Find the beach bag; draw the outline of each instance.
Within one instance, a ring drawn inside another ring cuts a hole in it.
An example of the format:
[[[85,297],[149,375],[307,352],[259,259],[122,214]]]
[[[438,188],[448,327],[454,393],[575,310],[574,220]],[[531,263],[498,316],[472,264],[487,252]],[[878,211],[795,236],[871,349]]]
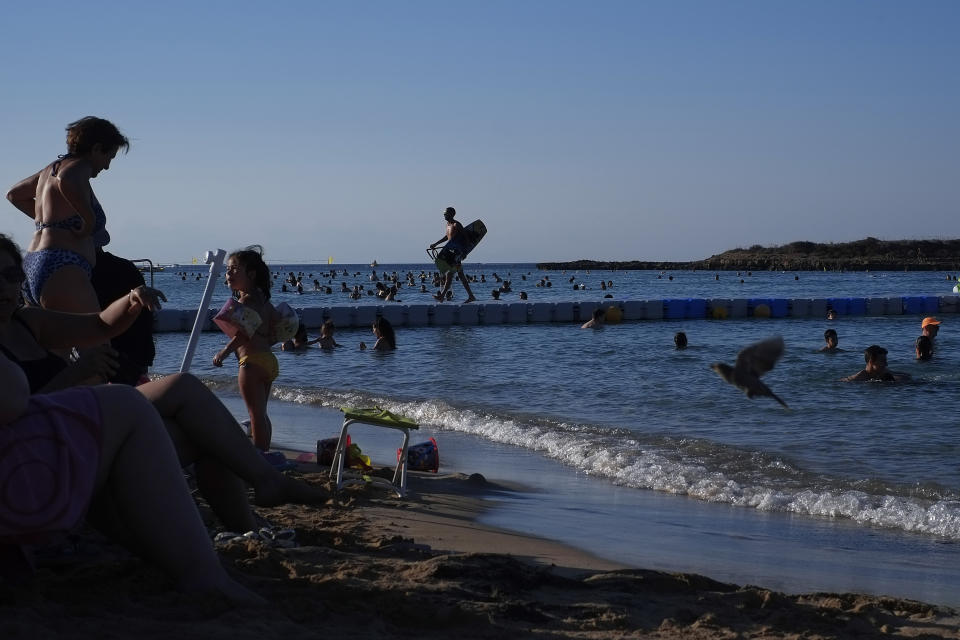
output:
[[[431,437],[429,441],[414,445],[409,446],[407,452],[407,466],[408,470],[437,472],[439,467],[439,453],[437,444],[435,439]],[[402,454],[402,449],[398,449],[397,453],[398,461],[400,461]]]
[[[334,455],[339,438],[335,437],[317,440],[317,451],[316,456],[318,465],[323,465],[328,466],[332,465]],[[348,448],[351,444],[351,438],[348,433],[346,444]]]

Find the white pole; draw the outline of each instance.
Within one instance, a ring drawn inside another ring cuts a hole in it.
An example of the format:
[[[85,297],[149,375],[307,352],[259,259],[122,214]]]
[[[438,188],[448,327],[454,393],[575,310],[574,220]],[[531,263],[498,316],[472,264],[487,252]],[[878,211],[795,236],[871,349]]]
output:
[[[181,373],[188,372],[194,355],[199,337],[208,314],[208,306],[218,279],[226,253],[224,249],[217,249],[215,253],[211,251],[206,251],[205,262],[210,265],[208,279],[191,333],[180,370]]]

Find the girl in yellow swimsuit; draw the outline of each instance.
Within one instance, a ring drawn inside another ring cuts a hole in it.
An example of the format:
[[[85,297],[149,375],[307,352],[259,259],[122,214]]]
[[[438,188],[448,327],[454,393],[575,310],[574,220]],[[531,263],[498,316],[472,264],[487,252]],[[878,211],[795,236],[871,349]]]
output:
[[[276,340],[274,329],[277,318],[277,312],[269,301],[271,280],[270,272],[262,257],[262,247],[254,245],[228,255],[226,274],[226,282],[239,302],[260,316],[261,321],[251,335],[239,330],[213,358],[213,365],[220,367],[227,356],[235,352],[239,360],[238,383],[241,395],[247,407],[250,421],[250,429],[254,445],[263,452],[269,451],[272,435],[272,426],[266,411],[272,383],[279,374],[279,364],[271,349]]]

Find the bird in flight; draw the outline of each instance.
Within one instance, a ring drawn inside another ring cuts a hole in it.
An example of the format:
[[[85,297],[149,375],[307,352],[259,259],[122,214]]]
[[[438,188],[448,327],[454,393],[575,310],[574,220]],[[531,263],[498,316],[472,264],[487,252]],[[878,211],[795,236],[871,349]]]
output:
[[[784,351],[784,342],[781,336],[777,336],[760,341],[739,351],[734,367],[724,363],[714,363],[710,367],[727,382],[745,392],[748,398],[752,398],[756,396],[770,396],[786,408],[790,407],[779,397],[759,378],[772,369]]]

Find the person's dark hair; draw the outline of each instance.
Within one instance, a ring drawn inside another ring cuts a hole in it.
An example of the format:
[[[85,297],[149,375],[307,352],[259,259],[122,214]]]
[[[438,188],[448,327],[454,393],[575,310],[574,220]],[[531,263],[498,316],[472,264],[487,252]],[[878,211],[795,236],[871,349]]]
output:
[[[835,329],[827,329],[824,333],[824,338],[827,339],[831,337],[838,338],[838,337],[837,333]]]
[[[270,288],[272,281],[269,269],[263,259],[263,248],[259,245],[251,245],[243,249],[233,252],[228,257],[228,259],[234,259],[242,266],[245,271],[253,271],[254,275],[253,279],[255,284],[261,291],[267,300],[270,298]]]
[[[688,340],[686,334],[682,331],[676,333],[674,337],[674,342],[677,349],[682,349],[686,348],[688,344]]]
[[[66,129],[67,133],[66,140],[68,153],[72,155],[84,155],[90,152],[97,143],[105,150],[122,148],[127,153],[130,145],[129,140],[120,132],[116,126],[107,120],[92,116],[87,116],[69,124]]]
[[[600,320],[604,319],[606,311],[602,308],[599,307],[593,311],[592,318],[595,320]]]
[[[396,345],[395,332],[390,322],[385,317],[379,317],[374,321],[373,325],[378,331],[381,337],[387,341],[391,349],[395,349]]]
[[[23,260],[21,251],[17,244],[7,235],[0,233],[0,250],[7,252],[14,261],[17,266],[22,268],[22,260]]]
[[[888,352],[886,349],[877,345],[871,345],[865,349],[864,354],[865,362],[868,363],[880,356],[886,356]]]
[[[916,340],[916,346],[917,358],[921,360],[926,360],[932,358],[933,348],[933,343],[929,336],[921,335]]]
[[[444,212],[444,214],[443,214],[446,219],[450,219],[454,218],[456,214],[456,210],[452,207],[447,207]]]

